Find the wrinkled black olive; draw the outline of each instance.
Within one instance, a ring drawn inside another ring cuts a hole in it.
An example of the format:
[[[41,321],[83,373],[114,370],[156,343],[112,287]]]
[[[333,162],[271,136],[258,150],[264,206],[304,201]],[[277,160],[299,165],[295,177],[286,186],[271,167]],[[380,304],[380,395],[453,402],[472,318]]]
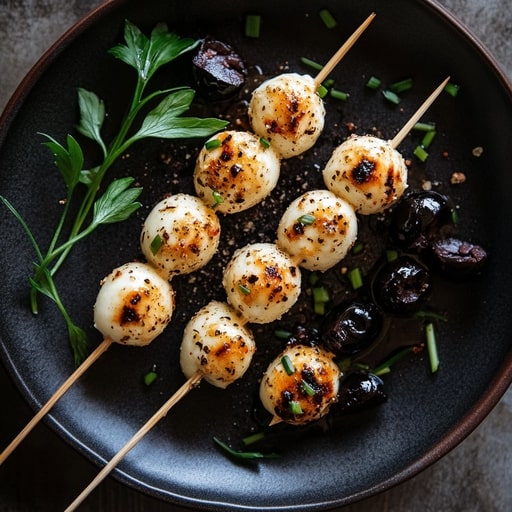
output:
[[[367,348],[373,343],[380,333],[383,323],[382,315],[378,308],[370,302],[356,302],[330,316],[323,329],[321,341],[324,347],[339,356],[348,356]]]
[[[390,228],[390,234],[397,246],[404,250],[409,251],[419,252],[428,247],[431,242],[442,234],[443,228],[453,225],[452,209],[447,197],[434,191],[418,191],[403,198],[393,211]]]
[[[206,39],[202,43],[198,52],[193,59],[193,71],[199,92],[213,100],[217,100],[224,99],[233,95],[244,85],[247,72],[245,65],[241,57],[227,44],[217,40]]]
[[[388,399],[384,389],[384,384],[381,378],[374,374],[361,370],[349,374],[341,381],[338,396],[338,402],[335,406],[336,412],[351,412],[369,408],[379,405]]]
[[[287,345],[299,345],[314,346],[319,344],[319,334],[317,330],[313,328],[308,328],[298,325],[293,333],[287,341]]]
[[[468,242],[454,238],[438,239],[432,245],[432,253],[439,268],[450,277],[460,278],[475,274],[481,270],[484,265],[487,258],[487,253],[482,247]]]
[[[408,315],[417,311],[430,291],[430,274],[427,268],[425,267],[414,258],[409,256],[402,256],[386,264],[380,268],[373,282],[373,293],[376,302],[385,312],[400,315]]]

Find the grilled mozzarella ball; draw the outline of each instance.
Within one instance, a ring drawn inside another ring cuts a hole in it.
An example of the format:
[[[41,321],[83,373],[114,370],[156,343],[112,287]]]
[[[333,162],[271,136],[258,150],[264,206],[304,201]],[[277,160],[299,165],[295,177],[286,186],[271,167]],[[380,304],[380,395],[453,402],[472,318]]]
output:
[[[215,205],[216,211],[230,214],[245,210],[255,205],[265,198],[274,188],[278,182],[280,170],[280,158],[274,150],[261,142],[259,137],[249,132],[237,131],[226,131],[215,135],[209,140],[199,153],[194,172],[194,184],[197,195],[208,205]]]
[[[343,259],[357,238],[357,218],[351,205],[331,192],[324,190],[315,190],[307,192],[293,201],[282,216],[277,231],[277,245],[286,252],[302,267],[312,271],[324,271],[330,268]]]
[[[268,323],[278,319],[294,305],[300,295],[301,277],[300,270],[287,254],[278,248],[275,244],[265,243],[255,243],[236,250],[226,267],[223,278],[223,285],[227,294],[228,301],[247,321],[257,323]]]
[[[242,377],[249,366],[256,347],[252,333],[243,323],[239,314],[227,304],[216,301],[212,301],[194,315],[185,328],[180,351],[180,364],[183,372],[187,378],[199,371],[207,382],[219,388],[225,388],[234,381]]]
[[[327,189],[350,203],[358,213],[365,214],[380,213],[390,206],[402,196],[407,186],[407,167],[401,154],[393,148],[389,142],[373,136],[363,136],[353,135],[335,149],[323,172],[323,176]]]
[[[317,93],[315,82],[311,76],[292,73],[285,73],[264,82],[254,90],[249,106],[248,113],[250,122],[253,130],[256,134],[269,140],[271,144],[284,159],[299,155],[312,147],[315,143],[323,130],[325,117],[325,109],[323,101]]]
[[[141,234],[140,242],[142,251],[148,262],[155,266],[167,280],[178,274],[186,274],[194,271],[204,266],[214,255],[218,246],[220,235],[220,222],[215,212],[195,196],[181,193],[164,198],[154,207],[145,220]]]
[[[170,322],[174,308],[174,292],[169,282],[162,278],[150,265],[136,262],[131,262],[118,267],[102,280],[100,289],[94,307],[94,324],[104,337],[125,345],[145,346],[160,334]]]
[[[260,399],[265,409],[273,415],[272,425],[282,421],[296,425],[304,424],[319,419],[328,413],[330,406],[337,401],[341,371],[333,360],[333,354],[317,346],[296,345],[287,347],[275,360],[271,362],[263,376],[260,386]]]

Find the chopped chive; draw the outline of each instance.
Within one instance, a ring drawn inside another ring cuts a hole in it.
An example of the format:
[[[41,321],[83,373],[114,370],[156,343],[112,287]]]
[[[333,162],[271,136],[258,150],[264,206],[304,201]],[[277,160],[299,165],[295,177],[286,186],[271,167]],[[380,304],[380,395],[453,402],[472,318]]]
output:
[[[301,62],[311,68],[317,71],[320,71],[323,67],[324,66],[306,57],[301,57]]]
[[[439,360],[438,356],[436,338],[433,323],[428,323],[425,328],[426,338],[426,342],[429,359],[432,374],[438,370],[439,366]]]
[[[422,310],[415,312],[415,316],[421,318],[432,318],[438,320],[444,321],[448,321],[447,317],[443,315],[434,312]]]
[[[284,355],[281,359],[281,363],[287,375],[292,375],[296,371],[294,366],[289,356],[288,355]]]
[[[459,221],[459,219],[458,212],[454,209],[452,209],[451,215],[452,221],[454,225],[458,225]]]
[[[277,458],[280,456],[276,453],[270,453],[266,454],[259,452],[252,452],[238,451],[231,448],[225,443],[216,437],[213,437],[214,442],[220,447],[224,450],[230,455],[236,458],[245,459],[252,459],[273,458]]]
[[[388,90],[383,90],[382,93],[385,99],[394,104],[398,104],[400,103],[400,99],[398,95],[392,91]]]
[[[337,23],[336,19],[334,17],[328,9],[322,9],[319,11],[319,15],[325,26],[329,29],[336,27]]]
[[[157,254],[161,248],[163,244],[163,239],[158,233],[153,239],[150,244],[150,249],[153,255]]]
[[[329,92],[327,88],[322,84],[320,84],[317,89],[317,91],[316,91],[320,98],[324,98],[328,93]]]
[[[261,26],[261,15],[247,15],[245,25],[245,36],[253,38],[259,38],[260,34]]]
[[[211,139],[207,141],[206,140],[205,147],[208,151],[209,150],[215,149],[221,146],[222,143],[221,140],[217,139]]]
[[[393,249],[390,249],[386,250],[386,258],[387,262],[391,262],[396,260],[398,257],[398,251],[397,251]]]
[[[269,140],[263,137],[262,136],[259,140],[260,144],[264,147],[268,149],[270,147],[270,143]]]
[[[431,144],[435,137],[437,132],[435,130],[431,130],[427,132],[426,132],[423,138],[422,137],[421,146],[425,149],[427,149]]]
[[[360,254],[364,249],[364,244],[360,242],[354,245],[351,250],[351,254],[354,255]]]
[[[323,86],[326,88],[330,88],[334,85],[335,81],[335,80],[331,78],[327,78],[323,83]]]
[[[283,329],[276,329],[274,332],[274,334],[277,338],[287,340],[292,336],[292,333]]]
[[[348,277],[352,286],[352,287],[355,291],[363,286],[363,282],[362,275],[360,269],[358,267],[351,269],[348,273]]]
[[[301,388],[304,393],[311,397],[315,395],[316,391],[309,383],[304,380],[302,380],[301,383]]]
[[[320,276],[318,272],[312,272],[309,277],[309,283],[311,286],[315,286],[318,282],[320,280]]]
[[[303,414],[303,411],[301,407],[299,402],[293,400],[289,402],[289,407],[292,414],[297,415]]]
[[[374,90],[378,88],[381,84],[381,80],[374,76],[371,76],[366,83],[366,87],[367,87]]]
[[[459,93],[460,87],[459,85],[450,82],[445,86],[444,91],[446,92],[452,96],[455,97]]]
[[[214,208],[220,204],[223,203],[223,199],[221,194],[217,191],[213,190],[215,191],[212,191],[212,195],[214,203],[212,206],[212,208]]]
[[[317,287],[313,288],[313,297],[315,302],[319,302],[324,303],[328,302],[330,299],[329,294],[326,288],[322,286]]]
[[[246,286],[242,284],[239,284],[238,286],[240,291],[245,295],[251,294],[250,293],[250,289]]]
[[[309,214],[304,214],[297,219],[297,223],[298,222],[305,225],[311,225],[315,222],[315,218],[313,215]]]
[[[151,370],[151,371],[146,374],[145,374],[143,379],[146,386],[150,386],[157,378],[158,377],[157,373],[153,370]]]
[[[373,374],[377,375],[381,375],[390,372],[392,366],[402,359],[407,355],[416,351],[416,347],[412,346],[411,347],[407,347],[401,350],[392,356],[387,360],[381,364],[376,367],[372,372]]]
[[[422,131],[427,132],[435,130],[436,125],[434,124],[436,123],[416,122],[418,123],[415,123],[412,129],[418,131]]]
[[[420,145],[418,145],[413,152],[413,153],[421,162],[425,162],[428,157],[429,156],[427,151]]]
[[[261,431],[248,436],[247,436],[242,439],[242,441],[245,446],[248,446],[257,442],[265,438],[265,433]]]
[[[406,91],[411,89],[413,84],[413,82],[412,78],[406,78],[408,79],[401,80],[393,83],[389,86],[389,90],[397,94],[399,94]]]
[[[331,89],[330,92],[331,97],[338,100],[345,101],[348,99],[349,95],[348,93],[335,89]]]

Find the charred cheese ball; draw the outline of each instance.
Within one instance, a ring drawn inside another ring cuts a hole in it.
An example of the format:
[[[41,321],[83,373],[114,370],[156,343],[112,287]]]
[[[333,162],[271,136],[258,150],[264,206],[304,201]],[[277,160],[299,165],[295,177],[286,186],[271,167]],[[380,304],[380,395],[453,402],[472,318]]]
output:
[[[257,136],[249,132],[237,131],[226,131],[215,135],[209,139],[198,155],[194,172],[194,184],[197,195],[209,206],[214,206],[216,211],[230,214],[240,212],[254,206],[265,198],[274,188],[278,182],[280,171],[280,159],[276,152]]]
[[[308,75],[301,75],[294,73],[286,73],[267,80],[255,89],[252,95],[248,111],[249,118],[253,131],[258,135],[267,139],[275,150],[285,159],[302,154],[315,144],[323,129],[325,118],[325,109],[323,101],[317,93],[314,79]]]
[[[382,212],[398,200],[403,194],[407,186],[407,167],[401,154],[393,148],[389,142],[373,136],[365,136],[353,135],[335,149],[323,172],[323,176],[326,187],[337,196],[344,199],[352,205],[357,213],[366,214],[373,214]]]
[[[171,320],[174,308],[174,293],[168,281],[164,279],[150,266],[143,263],[131,262],[118,267],[102,280],[101,285],[94,307],[94,324],[104,337],[120,344],[142,346],[147,345],[163,331]]]

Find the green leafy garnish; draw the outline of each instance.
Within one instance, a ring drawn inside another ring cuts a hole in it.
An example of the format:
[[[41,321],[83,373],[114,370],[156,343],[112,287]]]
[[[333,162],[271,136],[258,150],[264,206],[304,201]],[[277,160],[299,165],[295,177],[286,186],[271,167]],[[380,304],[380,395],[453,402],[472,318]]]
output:
[[[227,122],[216,119],[205,119],[183,116],[193,101],[194,91],[187,87],[178,87],[145,93],[147,84],[158,69],[198,45],[199,41],[181,37],[169,31],[165,24],[158,24],[148,37],[127,20],[124,29],[124,44],[118,44],[109,51],[111,55],[135,69],[137,77],[131,101],[115,135],[111,141],[105,141],[101,133],[106,114],[104,102],[93,92],[78,88],[79,121],[76,126],[76,132],[98,144],[102,155],[101,161],[95,166],[85,169],[83,151],[78,141],[72,135],[68,135],[64,145],[47,134],[42,134],[47,140],[43,143],[53,154],[56,166],[65,182],[67,194],[62,211],[53,236],[45,251],[38,243],[32,231],[12,204],[4,196],[0,199],[15,216],[28,236],[35,251],[34,273],[29,279],[31,287],[31,306],[34,313],[38,312],[37,296],[41,293],[54,301],[65,320],[76,366],[80,364],[87,355],[87,343],[84,331],[72,321],[58,293],[54,279],[56,273],[75,244],[93,232],[98,226],[124,221],[142,205],[137,200],[143,190],[133,185],[135,179],[128,177],[115,180],[105,187],[103,180],[111,166],[134,143],[144,139],[157,137],[166,139],[208,137],[227,126]],[[142,109],[157,99],[156,106],[143,114]],[[80,194],[76,193],[78,188],[82,188]]]
[[[235,450],[230,447],[225,443],[216,437],[213,437],[214,442],[229,454],[233,457],[241,459],[249,460],[253,459],[274,458],[279,458],[279,454],[273,452],[266,454],[261,452],[255,451],[239,451]]]

